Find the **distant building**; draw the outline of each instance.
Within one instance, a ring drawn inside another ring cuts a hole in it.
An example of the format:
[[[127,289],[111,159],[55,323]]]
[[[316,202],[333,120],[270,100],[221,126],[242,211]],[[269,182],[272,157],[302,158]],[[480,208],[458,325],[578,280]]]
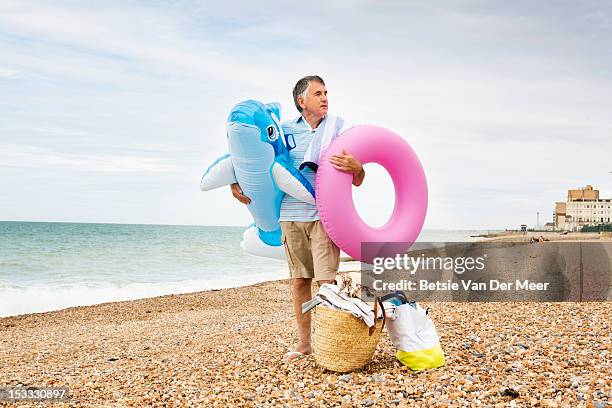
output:
[[[612,199],[601,199],[599,196],[599,190],[595,190],[591,185],[587,185],[585,188],[568,190],[567,202],[556,202],[553,216],[555,229],[575,231],[586,225],[596,225],[610,223],[612,218]]]

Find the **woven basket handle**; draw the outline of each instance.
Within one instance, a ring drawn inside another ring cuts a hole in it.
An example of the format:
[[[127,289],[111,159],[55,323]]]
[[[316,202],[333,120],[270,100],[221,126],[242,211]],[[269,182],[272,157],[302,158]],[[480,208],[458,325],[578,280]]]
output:
[[[380,298],[376,296],[374,304],[374,317],[375,323],[371,328],[370,326],[369,331],[368,333],[370,337],[374,332],[376,327],[376,322],[378,314],[378,310],[379,304],[381,309],[383,318],[383,322],[381,328],[381,334],[386,322],[386,313],[384,307]]]

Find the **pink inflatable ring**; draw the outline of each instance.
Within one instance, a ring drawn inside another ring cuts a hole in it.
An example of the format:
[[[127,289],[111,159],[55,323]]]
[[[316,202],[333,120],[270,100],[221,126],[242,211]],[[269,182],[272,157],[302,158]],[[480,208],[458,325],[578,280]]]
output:
[[[370,263],[377,256],[392,257],[409,249],[420,233],[426,216],[428,196],[426,178],[422,167],[415,153],[407,142],[400,136],[382,127],[366,125],[353,127],[337,137],[325,151],[319,161],[316,180],[316,201],[321,220],[329,236],[342,250],[355,259]],[[371,163],[378,163],[388,171],[394,184],[395,200],[393,212],[387,223],[379,228],[371,227],[364,222],[358,214],[352,199],[352,175],[335,169],[328,160],[333,154],[341,154],[343,149],[357,158],[362,164]],[[378,243],[367,246],[367,253],[362,253],[362,243]]]

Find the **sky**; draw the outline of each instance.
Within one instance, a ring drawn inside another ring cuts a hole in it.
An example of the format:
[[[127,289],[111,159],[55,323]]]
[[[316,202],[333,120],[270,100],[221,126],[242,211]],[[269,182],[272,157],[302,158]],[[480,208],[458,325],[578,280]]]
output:
[[[230,195],[229,187],[205,193],[199,191],[200,176],[210,163],[226,152],[225,121],[232,106],[243,99],[281,102],[284,120],[298,116],[290,92],[299,77],[317,73],[326,80],[331,112],[356,123],[381,125],[403,136],[419,156],[429,183],[429,204],[425,229],[502,229],[535,224],[538,211],[541,224],[551,220],[554,202],[566,200],[567,189],[592,184],[605,197],[612,197],[612,6],[611,2],[575,1],[530,2],[478,1],[416,2],[395,1],[281,2],[112,1],[102,2],[58,1],[48,2],[3,0],[0,9],[0,220],[219,225],[248,225],[252,220],[247,210]],[[393,208],[393,187],[383,168],[367,164],[365,184],[354,192],[357,208],[366,221],[380,226]]]

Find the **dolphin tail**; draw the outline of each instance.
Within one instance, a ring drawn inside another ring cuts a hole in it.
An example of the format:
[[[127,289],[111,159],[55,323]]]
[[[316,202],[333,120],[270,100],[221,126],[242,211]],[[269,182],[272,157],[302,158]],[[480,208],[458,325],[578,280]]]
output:
[[[232,162],[229,153],[220,157],[210,166],[208,168],[202,177],[200,185],[200,189],[203,191],[208,191],[223,186],[235,183],[237,182]]]
[[[281,161],[276,161],[273,165],[271,171],[273,179],[278,189],[295,198],[310,204],[315,204],[315,191],[310,183],[299,171],[292,167]]]
[[[253,224],[244,231],[243,239],[240,245],[245,252],[257,256],[286,260],[284,247],[280,241],[280,231],[276,231],[269,233],[265,239],[271,242],[266,242],[262,238],[262,233],[266,234]],[[273,239],[271,241],[267,238]],[[277,242],[272,242],[273,241],[279,241]]]

